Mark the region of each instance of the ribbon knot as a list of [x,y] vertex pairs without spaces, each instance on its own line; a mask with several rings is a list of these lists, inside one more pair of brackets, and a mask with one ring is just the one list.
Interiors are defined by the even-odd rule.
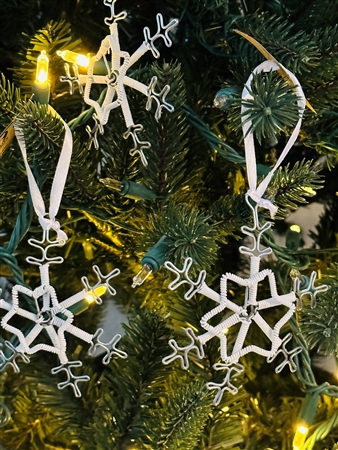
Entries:
[[250,190],[249,189],[248,194],[252,200],[253,200],[260,206],[265,209],[267,209],[270,211],[270,215],[273,219],[278,209],[270,200],[261,197],[261,195],[255,190]]
[[61,228],[60,223],[54,219],[49,218],[45,217],[39,217],[39,220],[40,224],[44,230],[48,230],[51,229],[55,231],[57,235],[57,240],[60,241],[66,242],[68,238],[66,234]]

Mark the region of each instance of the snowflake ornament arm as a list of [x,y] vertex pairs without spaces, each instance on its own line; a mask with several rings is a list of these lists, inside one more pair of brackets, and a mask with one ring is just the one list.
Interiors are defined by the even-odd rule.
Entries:
[[70,95],[73,95],[75,90],[75,86],[77,86],[80,94],[83,94],[83,87],[80,81],[80,77],[77,64],[73,64],[73,68],[74,76],[71,75],[70,71],[70,67],[68,63],[65,63],[64,66],[65,74],[67,75],[63,76],[60,76],[60,81],[63,82],[67,82],[69,85],[69,89]]
[[184,296],[185,300],[189,300],[198,292],[203,294],[207,296],[217,302],[219,302],[219,295],[205,284],[206,273],[205,269],[201,271],[196,282],[192,281],[188,273],[191,267],[193,262],[192,258],[189,257],[185,259],[183,267],[180,271],[172,262],[168,261],[164,262],[164,267],[177,275],[176,278],[167,286],[171,290],[175,290],[183,284],[188,284],[190,287]]
[[129,151],[130,155],[133,156],[136,154],[139,154],[142,164],[146,167],[148,164],[147,160],[143,152],[144,149],[147,149],[151,147],[151,144],[147,141],[141,141],[139,138],[138,133],[142,132],[144,127],[140,124],[137,125],[134,125],[128,128],[128,130],[123,134],[123,138],[127,140],[129,136],[131,136],[134,144],[133,148]]
[[214,406],[218,406],[222,398],[225,391],[227,391],[234,395],[238,393],[238,388],[230,382],[231,377],[233,372],[235,372],[235,376],[241,373],[245,370],[244,366],[240,364],[235,364],[231,366],[221,363],[217,363],[213,366],[215,370],[226,370],[226,375],[223,381],[219,383],[214,382],[210,382],[206,383],[206,387],[210,390],[216,390],[217,392],[214,398]]
[[116,268],[114,269],[105,276],[101,272],[98,266],[94,264],[93,270],[97,276],[98,282],[93,286],[90,285],[87,277],[82,277],[82,281],[85,287],[86,291],[90,291],[94,297],[96,304],[102,304],[102,300],[99,295],[97,295],[96,291],[100,286],[104,286],[112,296],[116,296],[116,290],[110,284],[110,280],[120,274],[120,270]]
[[105,351],[105,355],[102,360],[103,364],[108,365],[110,361],[112,356],[115,355],[120,357],[124,359],[127,358],[127,354],[123,351],[117,348],[116,345],[121,338],[120,334],[115,335],[109,343],[103,343],[100,339],[100,337],[103,333],[103,329],[99,328],[92,337],[91,341],[91,345],[88,351],[88,355],[94,356],[95,352],[98,348],[103,348]]
[[89,125],[86,126],[86,131],[89,135],[89,139],[87,144],[87,148],[89,151],[93,143],[94,147],[97,151],[99,148],[98,135],[97,137],[98,131],[102,136],[104,132],[103,127],[99,121],[98,120],[96,113],[94,113],[92,117],[95,123],[92,129],[91,129]]
[[174,107],[166,101],[166,95],[169,93],[170,89],[169,85],[164,86],[162,90],[158,94],[155,90],[157,82],[157,76],[153,76],[150,83],[145,93],[148,98],[146,106],[146,110],[150,112],[152,105],[153,100],[156,105],[155,118],[158,122],[160,120],[162,113],[163,108],[170,112],[174,112]]
[[66,372],[67,380],[63,382],[58,383],[57,387],[61,390],[69,386],[73,388],[74,393],[76,397],[81,397],[81,392],[78,386],[78,382],[84,382],[89,381],[90,377],[87,375],[77,376],[72,373],[72,369],[83,366],[81,361],[68,361],[68,362],[59,366],[54,368],[51,370],[52,374],[56,374],[62,371]]
[[[104,5],[110,7],[111,13],[110,17],[105,18],[105,24],[109,26],[110,34],[104,38],[96,55],[91,58],[88,66],[87,75],[78,75],[74,68],[75,77],[70,76],[69,67],[66,68],[66,76],[60,77],[61,81],[69,82],[71,93],[76,82],[80,86],[85,85],[84,92],[84,102],[95,109],[95,113],[101,126],[107,124],[111,110],[121,107],[127,130],[123,137],[132,137],[134,145],[130,152],[131,156],[138,154],[143,165],[148,165],[143,150],[150,147],[150,143],[139,140],[137,133],[143,129],[142,125],[134,123],[125,89],[127,86],[140,92],[147,97],[146,110],[150,110],[154,102],[156,106],[155,115],[156,120],[160,119],[163,108],[172,113],[174,109],[172,105],[165,100],[170,88],[167,84],[159,93],[154,90],[158,79],[153,77],[148,86],[128,76],[127,72],[147,51],[151,51],[156,59],[161,55],[153,43],[160,38],[168,48],[173,44],[169,34],[178,25],[178,19],[173,19],[165,26],[162,14],[157,14],[156,18],[157,24],[157,32],[152,36],[148,27],[144,27],[144,41],[136,51],[131,55],[127,52],[120,49],[118,30],[118,21],[126,18],[126,12],[115,14],[115,1],[104,0]],[[107,88],[102,104],[91,98],[92,84],[105,84]],[[102,59],[106,70],[106,75],[95,75],[95,65]],[[94,142],[95,148],[98,148],[97,137],[97,130],[90,131],[90,138],[88,148]],[[110,54],[110,62],[107,61],[107,54]]]
[[[172,43],[169,33],[171,31],[176,27],[178,23],[178,19],[173,19],[166,25],[164,26],[163,17],[159,12],[156,17],[157,25],[157,31],[154,36],[150,37],[150,29],[147,27],[144,28],[144,36],[146,45],[148,49],[150,49],[154,57],[157,59],[159,58],[160,54],[156,47],[155,48],[154,43],[158,38],[162,38],[164,42],[167,47],[171,47]],[[163,35],[161,32],[163,29],[165,32]]]
[[195,335],[194,331],[190,328],[186,328],[185,331],[191,342],[187,345],[181,348],[174,339],[169,339],[169,346],[175,351],[171,354],[161,360],[163,364],[168,364],[176,359],[180,359],[182,368],[186,370],[189,366],[189,361],[188,354],[193,350],[195,350],[198,357],[201,360],[204,356],[204,351],[202,346],[199,340]]
[[16,373],[20,372],[20,370],[16,360],[19,358],[25,363],[29,363],[29,359],[23,352],[19,352],[10,341],[5,341],[5,346],[9,349],[4,351],[0,350],[0,371],[2,371],[6,370],[8,366],[11,366]]
[[288,333],[284,338],[282,341],[282,345],[280,349],[272,356],[267,359],[269,363],[273,361],[276,357],[277,355],[281,353],[284,357],[284,359],[281,364],[278,365],[275,370],[276,373],[280,373],[286,365],[290,365],[289,366],[291,372],[296,372],[297,368],[297,365],[294,359],[302,350],[302,347],[297,347],[290,351],[286,348],[286,344],[292,339],[292,334]]
[[104,23],[109,26],[113,23],[119,20],[123,20],[127,17],[127,13],[124,11],[118,14],[115,14],[115,4],[117,0],[104,0],[104,2],[103,2],[105,6],[109,6],[111,10],[111,15],[109,19],[108,17],[104,19]]
[[303,297],[310,296],[311,302],[311,308],[316,308],[316,298],[318,294],[325,292],[329,289],[328,285],[322,284],[324,285],[314,286],[317,278],[317,274],[314,270],[311,274],[310,279],[306,280],[299,272],[296,277],[294,281],[294,290],[297,296],[297,310],[301,310],[303,306]]

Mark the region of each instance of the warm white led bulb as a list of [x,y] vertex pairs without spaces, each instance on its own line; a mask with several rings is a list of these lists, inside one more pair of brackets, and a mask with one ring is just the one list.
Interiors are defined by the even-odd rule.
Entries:
[[133,279],[133,282],[132,287],[134,288],[137,286],[141,285],[148,277],[152,272],[152,268],[150,265],[146,264],[145,263],[142,267],[142,268]]
[[92,303],[95,299],[96,297],[100,297],[105,294],[106,290],[106,286],[102,285],[100,285],[92,291],[93,290],[88,291],[85,297],[85,299],[89,302],[87,303]]
[[47,82],[48,80],[48,74],[49,60],[48,58],[45,50],[42,50],[42,51],[38,58],[37,57],[36,77],[36,81],[39,83],[43,84]]
[[300,233],[301,231],[301,229],[299,225],[295,224],[294,224],[290,226],[290,230],[294,232]]
[[58,51],[57,54],[65,61],[83,67],[88,67],[90,60],[87,56],[74,52],[67,50],[63,50],[65,51]]
[[293,450],[300,450],[302,447],[304,443],[309,430],[306,426],[300,425],[297,428],[295,436],[293,442]]

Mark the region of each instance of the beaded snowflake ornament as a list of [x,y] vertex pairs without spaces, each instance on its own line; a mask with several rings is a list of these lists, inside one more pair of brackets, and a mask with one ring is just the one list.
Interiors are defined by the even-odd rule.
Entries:
[[[279,354],[285,358],[275,369],[278,374],[287,364],[292,372],[298,370],[294,359],[301,351],[301,346],[288,351],[286,346],[292,337],[291,332],[280,338],[281,329],[291,318],[304,295],[310,295],[314,300],[319,291],[327,290],[327,286],[314,287],[315,271],[311,277],[311,282],[300,291],[300,281],[297,277],[293,289],[289,294],[278,295],[275,276],[271,269],[260,270],[261,258],[272,253],[272,249],[261,247],[262,236],[273,225],[269,221],[260,226],[257,208],[262,207],[270,210],[272,217],[278,209],[270,201],[262,197],[270,180],[298,136],[305,104],[305,97],[298,81],[293,74],[285,69],[296,87],[300,117],[295,129],[286,147],[276,164],[258,187],[253,135],[250,129],[252,124],[249,120],[243,123],[243,128],[249,188],[245,198],[253,217],[253,227],[242,226],[241,231],[251,239],[251,246],[240,246],[239,251],[250,258],[250,270],[248,279],[228,272],[222,276],[220,283],[220,294],[208,287],[205,281],[207,272],[203,269],[194,282],[188,274],[193,262],[191,258],[186,259],[181,270],[167,260],[165,267],[177,276],[169,285],[169,289],[174,290],[183,284],[187,284],[189,288],[184,297],[187,301],[197,293],[201,294],[216,302],[218,305],[200,319],[200,325],[206,332],[197,336],[192,328],[185,328],[190,341],[186,346],[179,346],[173,338],[168,342],[173,352],[162,360],[166,365],[178,358],[181,362],[182,368],[187,369],[189,365],[189,353],[194,351],[200,359],[204,357],[203,345],[213,338],[218,338],[220,342],[220,352],[221,362],[214,365],[216,371],[225,371],[225,377],[221,383],[211,382],[207,383],[207,387],[217,391],[214,400],[215,406],[219,404],[225,391],[235,394],[239,389],[231,382],[231,378],[244,371],[244,366],[238,362],[242,356],[252,352],[267,358],[267,362],[272,362]],[[252,325],[258,327],[264,335],[269,344],[264,348],[254,344],[246,344],[247,336]],[[245,290],[244,304],[240,305],[228,298],[229,282],[242,286]],[[267,309],[282,308],[277,321],[273,324],[268,323],[265,316]],[[253,73],[280,69],[274,61],[266,61],[257,67]],[[259,283],[268,280],[270,296],[258,301]],[[234,326],[240,327],[233,346],[229,344],[227,333]],[[244,87],[242,98],[250,97],[249,89]],[[217,325],[211,325],[210,320],[218,316],[220,320]],[[252,73],[247,82],[250,87],[253,75]],[[244,105],[241,113],[246,111]]]
[[[147,160],[143,151],[152,145],[147,141],[141,141],[140,134],[143,129],[143,125],[134,123],[125,88],[127,86],[140,92],[147,98],[146,108],[148,112],[154,103],[156,107],[155,114],[156,121],[160,119],[163,108],[172,113],[174,107],[165,100],[170,88],[167,84],[160,92],[156,92],[157,76],[153,76],[148,86],[127,75],[128,70],[149,50],[155,58],[159,58],[160,53],[153,43],[160,38],[168,48],[173,44],[169,34],[178,23],[178,19],[172,19],[168,24],[164,24],[163,17],[160,13],[156,15],[157,27],[156,33],[152,36],[149,27],[144,27],[144,41],[133,54],[121,50],[118,32],[118,21],[127,18],[127,12],[115,13],[115,4],[117,0],[104,0],[104,5],[110,7],[111,16],[104,19],[105,24],[109,26],[110,34],[104,38],[98,51],[90,60],[86,76],[79,74],[77,64],[73,65],[75,77],[70,75],[69,64],[65,65],[66,76],[60,77],[61,81],[68,82],[70,86],[70,94],[74,89],[74,84],[79,86],[80,92],[84,94],[84,101],[95,110],[93,117],[95,124],[93,129],[86,127],[90,136],[88,146],[94,145],[98,149],[97,133],[103,134],[104,130],[103,126],[107,123],[110,113],[113,109],[121,107],[127,129],[123,136],[125,139],[132,137],[133,147],[130,151],[131,156],[138,154],[143,164],[147,166]],[[91,97],[91,90],[94,84],[104,85],[106,89],[103,100],[99,102]],[[104,75],[95,75],[95,68],[100,62],[104,62]],[[107,57],[110,53],[110,59],[109,63]]]
[[[51,264],[61,264],[64,259],[60,256],[50,256],[54,249],[63,246],[67,240],[67,236],[61,228],[59,222],[55,219],[60,203],[71,157],[72,143],[72,136],[69,127],[64,123],[66,132],[64,142],[52,185],[49,211],[46,215],[44,201],[28,163],[24,138],[20,129],[16,126],[16,134],[22,153],[26,168],[31,196],[34,208],[43,231],[42,240],[28,239],[29,244],[41,251],[41,257],[31,256],[27,257],[27,261],[31,264],[39,266],[41,284],[33,290],[25,286],[17,284],[12,289],[12,302],[0,298],[0,308],[6,311],[0,323],[3,329],[13,334],[13,338],[5,342],[6,350],[0,350],[0,372],[11,366],[16,373],[20,371],[17,361],[29,363],[29,355],[42,351],[57,354],[60,364],[52,369],[52,375],[64,371],[66,376],[66,381],[58,383],[59,390],[71,385],[77,398],[82,395],[77,383],[90,380],[88,375],[77,375],[73,373],[73,369],[83,366],[81,361],[69,361],[67,355],[67,344],[65,334],[69,334],[91,344],[88,353],[93,356],[98,348],[103,352],[103,363],[108,364],[113,355],[126,358],[126,353],[118,349],[116,345],[122,336],[118,334],[109,342],[105,343],[100,339],[103,331],[100,327],[93,335],[74,325],[74,316],[86,309],[90,303],[102,304],[101,295],[107,291],[112,295],[117,294],[110,281],[121,272],[116,268],[106,275],[102,274],[97,266],[92,267],[97,277],[97,283],[91,286],[86,276],[82,277],[83,289],[70,297],[59,301],[56,290],[50,283],[49,270]],[[22,325],[25,320],[27,325]]]

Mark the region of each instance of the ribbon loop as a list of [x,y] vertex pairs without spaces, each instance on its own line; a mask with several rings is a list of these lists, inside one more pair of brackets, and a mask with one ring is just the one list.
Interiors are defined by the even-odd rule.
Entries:
[[[49,210],[48,214],[49,218],[45,217],[46,213],[44,201],[42,195],[32,172],[28,163],[26,146],[22,129],[21,129],[16,121],[14,127],[17,139],[24,161],[28,179],[29,188],[34,209],[37,215],[42,228],[45,230],[53,229],[57,234],[57,239],[66,242],[68,238],[65,232],[61,230],[59,222],[55,220],[60,205],[69,168],[72,151],[73,141],[71,131],[66,123],[60,118],[62,120],[65,130],[65,135],[63,143],[52,184],[50,196]],[[51,112],[55,115],[58,114],[49,106]]]
[[255,68],[249,77],[245,86],[242,92],[242,100],[254,99],[248,90],[253,79],[253,75],[262,72],[277,71],[282,67],[288,74],[290,78],[295,85],[295,89],[297,96],[297,102],[299,109],[299,119],[285,147],[273,168],[257,187],[257,168],[253,133],[251,129],[252,125],[252,121],[246,117],[249,110],[242,101],[241,113],[242,115],[242,126],[244,138],[245,154],[249,187],[248,194],[258,205],[266,209],[269,209],[271,217],[273,218],[278,209],[271,201],[262,198],[275,172],[281,164],[298,137],[306,104],[306,99],[300,84],[295,75],[279,63],[269,60],[267,60]]

